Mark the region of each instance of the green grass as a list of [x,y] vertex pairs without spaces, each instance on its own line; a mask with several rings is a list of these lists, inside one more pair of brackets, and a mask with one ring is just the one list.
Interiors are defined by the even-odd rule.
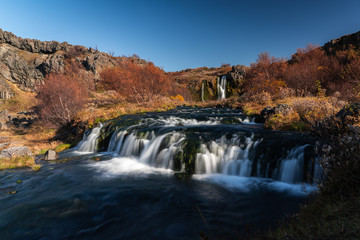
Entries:
[[58,145],[55,149],[56,152],[59,152],[64,151],[70,149],[71,145],[72,144],[67,144],[66,143]]
[[33,171],[35,168],[36,170],[40,169],[40,165],[37,165],[35,162],[33,157],[31,156],[18,156],[20,157],[8,158],[4,158],[0,159],[0,170],[11,169],[26,167],[32,167]]

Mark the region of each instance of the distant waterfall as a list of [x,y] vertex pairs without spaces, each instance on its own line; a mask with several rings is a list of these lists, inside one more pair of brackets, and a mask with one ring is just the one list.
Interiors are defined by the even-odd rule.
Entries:
[[221,78],[219,77],[218,76],[217,82],[217,86],[218,100],[221,100],[226,98],[226,86],[227,84],[226,77],[224,74]]
[[201,99],[204,103],[205,102],[204,97],[204,92],[205,84],[206,83],[202,82],[201,91]]

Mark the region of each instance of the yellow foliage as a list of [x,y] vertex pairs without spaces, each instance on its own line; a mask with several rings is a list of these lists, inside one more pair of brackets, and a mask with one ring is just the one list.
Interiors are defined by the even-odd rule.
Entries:
[[173,100],[182,101],[184,101],[184,97],[180,95],[176,95],[175,97],[173,96],[169,97]]

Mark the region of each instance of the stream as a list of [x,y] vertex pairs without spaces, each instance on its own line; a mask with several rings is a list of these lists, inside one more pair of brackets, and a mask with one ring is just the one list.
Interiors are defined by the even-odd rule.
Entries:
[[0,172],[0,239],[199,239],[200,233],[212,238],[233,239],[244,234],[250,228],[264,231],[276,226],[283,217],[297,212],[301,204],[306,202],[310,194],[317,190],[316,183],[321,177],[321,168],[316,162],[313,150],[314,139],[300,133],[266,130],[261,124],[257,124],[237,110],[214,108],[196,108],[180,107],[169,111],[122,116],[102,124],[88,132],[76,147],[60,154],[58,161],[45,162],[39,171],[32,171],[28,169],[8,170]]

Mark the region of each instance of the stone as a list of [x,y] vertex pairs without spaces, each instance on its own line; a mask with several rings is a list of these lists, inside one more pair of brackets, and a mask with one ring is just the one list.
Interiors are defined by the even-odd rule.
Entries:
[[293,110],[292,107],[286,104],[279,104],[278,106],[272,107],[268,106],[263,109],[260,114],[266,119],[269,119],[272,115],[276,114],[280,114],[284,116],[290,115],[289,114],[294,111]]
[[8,127],[6,123],[2,122],[0,122],[0,130],[8,130]]
[[5,110],[1,111],[0,112],[0,122],[6,123],[7,122],[11,120],[11,116],[6,108]]
[[58,159],[58,153],[56,151],[49,149],[44,155],[42,158],[42,160],[47,161],[53,161]]
[[237,65],[232,67],[232,71],[228,72],[226,77],[227,77],[228,80],[234,80],[232,81],[237,82],[242,81],[245,76],[247,67],[243,65]]
[[13,147],[5,149],[0,152],[0,158],[9,158],[18,157],[33,156],[33,155],[31,151],[28,147],[24,146],[20,146],[22,147]]
[[342,120],[343,120],[348,116],[356,117],[360,115],[360,103],[351,103],[353,104],[348,104],[341,109],[335,116],[336,117],[341,119]]

